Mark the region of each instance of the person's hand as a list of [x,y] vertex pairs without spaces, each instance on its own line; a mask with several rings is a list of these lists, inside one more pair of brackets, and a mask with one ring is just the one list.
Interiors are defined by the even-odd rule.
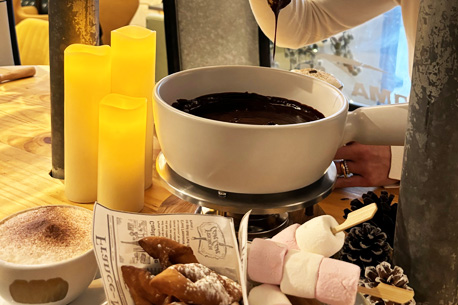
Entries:
[[[352,142],[342,147],[337,152],[335,158],[335,162],[337,169],[338,176],[335,187],[337,188],[348,187],[367,187],[388,185],[396,183],[398,181],[388,178],[391,164],[391,151],[390,146],[366,145],[354,142]],[[344,176],[345,162],[347,167],[347,177]]]

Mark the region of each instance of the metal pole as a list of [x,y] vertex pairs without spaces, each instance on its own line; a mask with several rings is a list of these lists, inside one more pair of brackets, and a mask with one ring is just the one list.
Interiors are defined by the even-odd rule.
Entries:
[[396,223],[394,264],[403,267],[410,280],[410,285],[415,291],[417,304],[458,304],[458,1],[423,0],[420,4],[409,111],[409,121],[406,136],[404,163],[400,192],[400,203]]
[[52,176],[60,179],[64,179],[64,52],[65,48],[71,44],[78,43],[92,45],[97,45],[99,40],[99,0],[50,0],[48,5],[49,17],[49,37],[50,69],[51,111],[52,158]]

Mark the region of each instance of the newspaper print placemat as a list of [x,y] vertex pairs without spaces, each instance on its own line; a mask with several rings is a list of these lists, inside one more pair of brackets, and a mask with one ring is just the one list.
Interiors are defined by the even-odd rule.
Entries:
[[228,276],[242,285],[244,304],[247,304],[246,251],[248,216],[246,215],[239,228],[239,236],[242,252],[244,258],[242,263],[232,218],[214,215],[180,214],[144,214],[115,211],[96,203],[94,207],[93,236],[94,249],[104,286],[108,304],[135,305],[123,280],[121,272],[121,266],[128,265],[147,269],[154,274],[161,271],[159,262],[151,257],[138,245],[137,241],[148,236],[160,236],[169,238],[192,248],[197,259],[201,263],[221,274]]

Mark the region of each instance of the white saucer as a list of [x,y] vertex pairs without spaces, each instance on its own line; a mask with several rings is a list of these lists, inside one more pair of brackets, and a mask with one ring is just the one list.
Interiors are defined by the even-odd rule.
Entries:
[[68,304],[70,305],[106,305],[107,303],[102,280],[103,279],[99,278],[94,280],[82,295],[72,302]]

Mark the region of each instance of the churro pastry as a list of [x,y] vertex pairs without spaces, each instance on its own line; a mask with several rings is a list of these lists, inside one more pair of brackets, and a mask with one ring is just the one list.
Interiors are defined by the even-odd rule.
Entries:
[[151,279],[154,277],[149,271],[135,267],[131,266],[122,266],[121,269],[124,280],[128,288],[133,300],[136,305],[159,305],[168,304],[172,301],[170,296],[162,293],[151,283]]
[[174,297],[185,303],[204,305],[229,305],[240,301],[242,297],[242,291],[240,285],[228,278],[215,272],[202,264],[195,263],[189,264],[177,264],[169,267],[156,276],[150,281],[151,285],[163,293]]
[[175,264],[198,263],[198,261],[194,255],[193,250],[189,247],[179,243],[171,239],[163,237],[155,236],[150,236],[139,240],[139,244],[150,256],[159,260],[161,265],[164,269],[170,266]]

